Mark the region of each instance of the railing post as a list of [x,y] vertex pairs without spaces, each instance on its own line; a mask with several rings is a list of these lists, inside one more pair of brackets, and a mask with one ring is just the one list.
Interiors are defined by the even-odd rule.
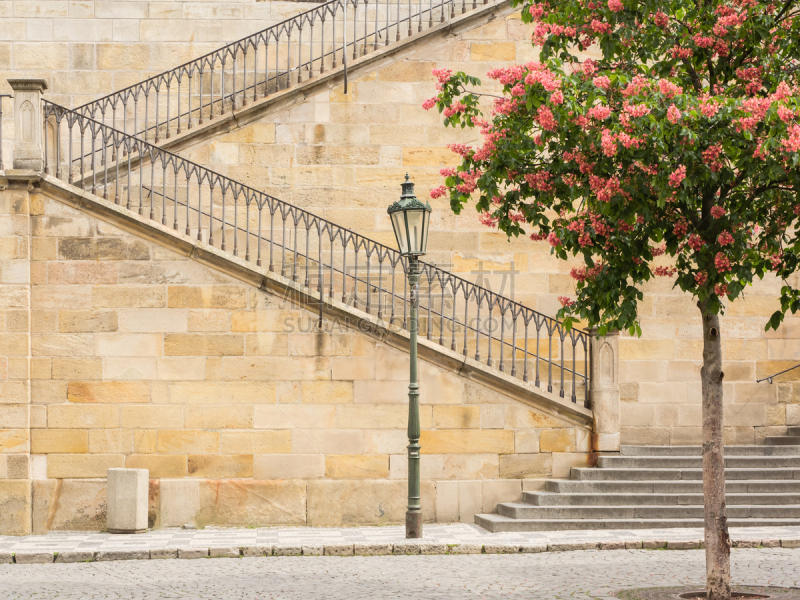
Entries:
[[590,330],[592,352],[591,356],[590,399],[593,416],[592,450],[597,451],[611,452],[620,450],[620,399],[619,376],[619,331],[614,331],[598,338],[595,330]]
[[9,79],[8,82],[14,91],[14,100],[13,104],[15,132],[13,159],[13,168],[40,171],[44,171],[42,93],[47,89],[47,83],[42,79]]

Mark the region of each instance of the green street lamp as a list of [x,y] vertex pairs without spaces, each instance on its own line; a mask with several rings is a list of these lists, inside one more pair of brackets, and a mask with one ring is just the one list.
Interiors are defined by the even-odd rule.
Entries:
[[414,185],[406,173],[400,200],[392,204],[387,211],[390,217],[401,255],[407,259],[407,269],[410,291],[410,371],[408,436],[409,440],[408,453],[408,506],[406,516],[406,538],[422,538],[420,466],[420,434],[418,366],[417,350],[419,286],[419,257],[426,253],[431,206],[417,199],[414,194]]

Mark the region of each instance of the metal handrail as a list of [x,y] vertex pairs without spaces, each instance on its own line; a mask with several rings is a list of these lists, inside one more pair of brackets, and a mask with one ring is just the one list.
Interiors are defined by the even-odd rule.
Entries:
[[800,364],[794,366],[779,372],[767,377],[757,380],[757,384],[764,381],[768,381],[771,385],[773,382],[773,378],[783,374],[791,371],[800,367]]
[[[398,251],[149,143],[53,103],[44,100],[45,171],[133,211],[192,236],[227,252],[230,241],[234,257],[243,245],[244,259],[277,272],[297,283],[303,275],[303,285],[310,290],[315,287],[320,299],[340,294],[343,302],[392,323],[402,309],[404,329],[408,298],[405,261]],[[561,398],[569,388],[572,402],[577,402],[576,388],[583,386],[584,405],[588,404],[591,334],[574,328],[567,330],[563,323],[428,263],[421,263],[422,315],[427,325],[426,338],[457,351],[456,333],[461,352],[504,372],[510,362],[510,375],[528,381],[531,360],[537,387],[544,383],[540,367],[545,366],[547,391],[557,387]],[[136,170],[131,166],[146,160],[147,165]],[[402,295],[395,278],[402,275]],[[353,265],[348,268],[348,252]],[[144,189],[150,192],[146,203]],[[535,341],[535,351],[528,348]],[[268,234],[264,221],[269,220]]]
[[[392,37],[397,42],[455,17],[457,4],[462,14],[479,6],[479,0],[385,0],[330,0],[330,1],[145,80],[76,108],[76,113],[156,143],[193,127],[237,109],[237,102],[244,106],[292,85],[295,77],[298,83],[346,63],[348,56],[356,59],[389,44]],[[490,0],[480,0],[482,6]]]

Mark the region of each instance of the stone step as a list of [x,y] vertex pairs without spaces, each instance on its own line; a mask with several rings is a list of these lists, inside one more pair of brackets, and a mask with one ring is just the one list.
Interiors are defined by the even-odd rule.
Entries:
[[765,444],[778,446],[776,448],[785,448],[796,449],[800,443],[800,435],[796,435],[792,436],[769,436],[765,438]]
[[[628,505],[606,506],[589,505],[585,506],[535,506],[525,503],[502,503],[497,506],[499,515],[517,519],[690,519],[703,519],[703,504],[687,506],[651,505],[632,504]],[[800,519],[800,504],[780,506],[770,505],[743,505],[727,506],[727,515],[729,519],[740,518],[783,518]]]
[[800,426],[793,426],[787,428],[787,434],[785,435],[792,436],[800,436]]
[[[640,493],[636,494],[614,493],[603,494],[583,493],[522,492],[522,501],[531,505],[542,506],[644,506],[703,505],[703,493],[695,494],[674,493],[670,494]],[[726,493],[726,501],[729,506],[736,505],[800,505],[800,494],[792,493],[749,494],[732,493]]]
[[[703,481],[628,481],[550,480],[545,485],[545,491],[557,493],[593,493],[597,494],[620,493],[702,493]],[[800,493],[800,480],[761,480],[757,481],[743,480],[743,481],[726,481],[726,492],[731,493]]]
[[[689,528],[703,528],[703,518],[665,519],[515,519],[506,516],[495,514],[477,514],[475,518],[475,523],[491,532],[557,531],[562,530],[635,529]],[[800,526],[800,518],[749,518],[739,519],[729,519],[729,527],[755,527]]]
[[[757,446],[726,446],[724,450],[725,456],[776,456],[781,455],[800,456],[800,437],[777,436],[765,438],[767,439],[794,440],[794,442],[776,442],[782,445],[779,447],[761,445]],[[622,446],[620,450],[620,456],[637,457],[699,457],[703,454],[700,446]]]
[[[638,468],[595,468],[575,467],[571,468],[571,480],[581,480],[645,481],[656,480],[665,481],[682,480],[702,481],[702,468],[678,468],[666,469]],[[726,481],[738,480],[800,480],[800,468],[725,468]]]
[[[661,469],[702,467],[702,457],[651,456],[647,457],[619,456],[611,456],[605,455],[598,458],[597,466],[601,469],[608,468],[642,468]],[[729,456],[725,458],[725,466],[732,468],[745,468],[756,469],[767,468],[800,467],[800,455],[793,456]]]

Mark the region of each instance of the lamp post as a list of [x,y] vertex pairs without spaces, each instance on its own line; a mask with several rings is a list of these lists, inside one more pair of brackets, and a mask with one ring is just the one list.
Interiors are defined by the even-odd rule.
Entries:
[[422,528],[420,468],[420,434],[418,364],[417,351],[419,283],[419,257],[426,253],[431,206],[417,199],[414,194],[414,184],[406,173],[400,200],[392,204],[387,211],[390,217],[401,255],[407,259],[407,271],[410,290],[410,370],[408,436],[408,506],[406,516],[406,538],[422,538]]

